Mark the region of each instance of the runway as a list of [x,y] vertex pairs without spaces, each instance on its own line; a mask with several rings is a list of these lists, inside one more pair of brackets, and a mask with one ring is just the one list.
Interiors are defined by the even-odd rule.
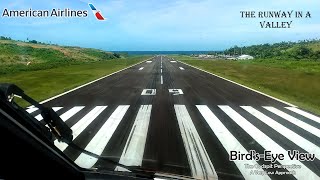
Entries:
[[[287,103],[280,101],[221,78],[199,70],[166,56],[156,56],[149,60],[75,90],[44,103],[45,106],[53,108],[73,131],[74,143],[89,151],[112,159],[128,166],[138,166],[152,171],[183,175],[201,179],[232,179],[239,176],[248,179],[320,179],[320,117]],[[56,141],[55,145],[77,164],[82,167],[87,168],[110,169],[120,171],[126,170],[109,164],[103,161],[76,151],[67,145]],[[231,150],[239,154],[248,154],[252,150],[263,155],[265,150],[270,151],[275,155],[283,154],[283,159],[278,159],[274,162],[269,161],[266,157],[258,159],[230,160]],[[314,154],[314,160],[300,161],[295,158],[291,160],[287,150],[296,150],[302,153]],[[26,110],[40,121],[43,119],[36,108],[30,108]],[[277,168],[279,165],[295,165],[300,168]],[[272,168],[261,167],[263,165],[272,165]]]

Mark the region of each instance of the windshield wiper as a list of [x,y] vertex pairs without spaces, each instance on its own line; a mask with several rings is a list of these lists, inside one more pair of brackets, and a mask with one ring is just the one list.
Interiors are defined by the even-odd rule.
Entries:
[[[0,98],[5,100],[6,104],[10,106],[15,109],[18,114],[24,116],[24,120],[31,126],[33,130],[36,130],[53,144],[55,137],[58,141],[67,143],[71,147],[81,152],[93,157],[104,161],[110,164],[118,166],[126,169],[130,171],[136,175],[136,177],[141,177],[151,179],[153,179],[155,173],[148,172],[143,170],[139,168],[133,168],[114,161],[108,158],[104,157],[98,155],[81,148],[72,142],[73,138],[72,131],[67,125],[57,114],[57,113],[50,108],[44,107],[44,106],[25,94],[24,91],[17,86],[13,84],[0,84]],[[39,122],[16,103],[14,101],[14,97],[18,97],[23,99],[39,109],[44,121],[50,129],[50,132],[47,127]]]

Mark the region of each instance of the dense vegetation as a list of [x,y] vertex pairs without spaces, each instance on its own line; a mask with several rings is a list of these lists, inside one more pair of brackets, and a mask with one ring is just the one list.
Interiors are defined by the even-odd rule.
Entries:
[[243,54],[247,54],[256,57],[254,58],[270,59],[270,58],[282,60],[282,59],[297,60],[320,60],[320,40],[316,39],[312,39],[314,40],[306,40],[295,42],[283,42],[272,44],[268,44],[256,45],[240,47],[236,46],[225,51],[225,54],[229,54],[233,55],[234,54],[239,55],[241,52],[241,48]]
[[10,74],[22,71],[30,71],[48,69],[55,68],[61,66],[79,64],[88,62],[92,62],[103,61],[123,58],[120,54],[115,53],[107,52],[100,50],[87,48],[71,47],[67,47],[48,45],[39,42],[34,40],[27,42],[20,42],[11,40],[11,38],[0,36],[0,75],[6,74]]

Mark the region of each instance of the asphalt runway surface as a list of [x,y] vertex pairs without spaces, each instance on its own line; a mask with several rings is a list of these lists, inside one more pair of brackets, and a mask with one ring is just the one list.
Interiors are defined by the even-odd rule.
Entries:
[[[129,166],[138,166],[152,171],[183,175],[201,179],[233,179],[238,176],[247,179],[320,179],[320,118],[306,111],[269,97],[218,77],[194,68],[165,56],[156,56],[149,60],[44,103],[44,105],[54,109],[73,131],[74,143],[87,150]],[[75,150],[60,142],[54,144],[80,166],[86,168],[110,169],[120,171],[125,171],[125,169],[111,165],[101,160],[93,158]],[[268,157],[240,159],[242,154],[255,153],[264,154],[265,150],[270,151],[275,155],[283,154],[284,158],[278,158],[272,163]],[[311,160],[294,159],[298,152],[308,155],[314,154],[315,158]],[[28,112],[41,121],[42,118],[37,109],[29,108]],[[293,152],[287,150],[298,150]],[[234,160],[230,157],[239,159]]]

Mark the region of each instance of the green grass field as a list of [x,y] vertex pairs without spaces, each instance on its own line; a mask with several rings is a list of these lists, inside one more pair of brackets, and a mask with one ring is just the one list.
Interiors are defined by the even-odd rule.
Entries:
[[294,104],[302,108],[320,115],[320,62],[316,61],[270,60],[266,59],[260,60],[230,61],[220,60],[200,60],[186,56],[172,56],[176,59],[186,63],[229,79],[265,93]]
[[[131,57],[124,59],[119,59],[97,62],[86,63],[75,65],[62,66],[50,69],[41,70],[35,71],[25,71],[19,72],[12,74],[0,75],[0,83],[13,83],[17,85],[22,88],[25,92],[36,100],[41,101],[48,98],[64,92],[81,85],[104,76],[112,73],[129,66],[150,58],[151,57],[145,56],[137,56],[135,57]],[[27,106],[29,104],[20,101],[19,104],[23,106]]]

